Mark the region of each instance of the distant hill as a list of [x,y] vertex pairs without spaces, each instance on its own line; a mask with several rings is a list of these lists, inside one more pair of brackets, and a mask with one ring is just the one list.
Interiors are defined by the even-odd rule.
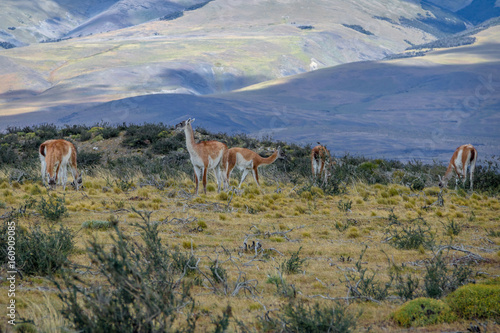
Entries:
[[4,124],[21,125],[30,122],[81,123],[91,124],[97,121],[120,123],[162,122],[172,124],[188,117],[196,117],[196,125],[212,130],[233,133],[248,133],[255,136],[271,135],[276,139],[305,143],[320,141],[336,152],[348,151],[368,156],[400,159],[447,160],[456,147],[464,143],[473,143],[483,156],[500,153],[500,81],[500,55],[497,51],[500,43],[500,25],[478,33],[476,44],[430,52],[426,56],[385,61],[351,63],[267,82],[233,92],[206,96],[183,94],[158,94],[133,97],[105,103],[90,103],[49,108],[44,112],[2,118]]
[[[347,150],[373,156],[401,158],[446,156],[450,148],[466,141],[482,146],[481,152],[499,153],[497,131],[498,90],[495,85],[498,72],[500,32],[495,18],[474,26],[470,13],[495,12],[496,8],[489,1],[395,1],[389,6],[386,0],[322,0],[308,1],[226,0],[204,1],[195,0],[163,1],[116,0],[96,1],[43,0],[36,2],[25,0],[4,0],[0,4],[0,46],[25,46],[0,49],[0,128],[44,122],[54,122],[60,125],[73,123],[162,121],[170,124],[189,115],[197,117],[197,125],[217,131],[243,132],[255,135],[271,134],[276,137],[303,143],[323,142],[337,150]],[[57,42],[36,43],[42,40],[69,39]]]

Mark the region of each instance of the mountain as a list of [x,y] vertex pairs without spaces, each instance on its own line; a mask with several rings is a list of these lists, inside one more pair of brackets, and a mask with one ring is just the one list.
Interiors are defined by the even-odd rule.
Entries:
[[63,107],[53,107],[44,112],[36,112],[19,116],[4,117],[6,123],[17,125],[26,124],[26,119],[36,122],[75,123],[94,123],[98,121],[113,123],[163,122],[173,124],[188,117],[195,117],[198,126],[230,133],[247,133],[251,135],[271,135],[276,139],[305,143],[321,142],[337,153],[348,151],[374,157],[446,161],[457,146],[464,143],[473,143],[484,157],[500,152],[499,112],[500,102],[500,55],[497,51],[500,43],[500,25],[477,33],[475,44],[428,52],[425,56],[390,60],[350,63],[266,82],[232,92],[207,96],[197,96],[189,94],[160,94],[132,97],[104,103],[68,104]]
[[[11,63],[19,72],[1,76],[0,93],[30,102],[21,106],[1,105],[5,113],[42,110],[48,106],[65,103],[66,96],[71,95],[74,103],[92,100],[103,102],[131,96],[169,92],[202,95],[225,92],[261,82],[340,64],[363,60],[375,60],[404,51],[407,47],[433,41],[451,31],[463,30],[467,24],[452,13],[433,7],[425,10],[420,3],[398,1],[389,5],[384,0],[286,1],[255,0],[251,1],[219,0],[210,2],[182,1],[189,11],[183,11],[183,16],[170,20],[158,20],[108,32],[54,43],[33,44],[0,52],[3,62]],[[130,25],[137,16],[151,18],[154,6],[160,3],[151,0],[144,13],[138,16],[140,0],[126,0],[110,3],[97,10],[97,2],[85,1],[76,9],[71,1],[64,2],[60,0],[54,10],[61,18],[65,7],[70,18],[75,18],[80,24],[71,30],[66,27],[60,37],[100,31],[107,24],[122,22]],[[26,3],[9,0],[2,4],[11,9]],[[172,2],[162,2],[165,9],[177,10],[180,5]],[[12,34],[23,31],[23,27],[13,27]],[[37,21],[47,16],[36,12],[40,16]],[[24,5],[20,13],[28,9]],[[49,4],[49,0],[38,5]],[[11,20],[15,15],[7,15]]]
[[[254,135],[271,134],[276,138],[305,143],[320,141],[339,151],[347,150],[367,155],[400,158],[448,156],[449,148],[467,141],[480,146],[482,152],[498,153],[498,138],[492,129],[497,128],[498,92],[497,88],[499,31],[496,18],[476,26],[459,14],[479,4],[475,1],[321,0],[312,1],[284,0],[147,1],[129,0],[101,2],[90,0],[77,3],[67,0],[43,0],[30,7],[28,2],[7,0],[0,4],[5,21],[0,27],[0,36],[7,34],[17,42],[30,45],[0,50],[0,131],[6,127],[51,122],[61,125],[74,123],[162,121],[171,124],[187,116],[197,117],[197,125],[217,131],[244,132]],[[47,21],[59,17],[52,39],[69,38],[55,43],[35,43],[48,36]]]

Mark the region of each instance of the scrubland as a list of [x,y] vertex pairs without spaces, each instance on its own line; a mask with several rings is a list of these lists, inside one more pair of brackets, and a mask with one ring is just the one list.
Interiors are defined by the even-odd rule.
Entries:
[[[500,265],[500,177],[496,159],[483,160],[476,172],[475,191],[468,191],[468,183],[442,190],[437,187],[437,175],[444,172],[444,165],[367,159],[335,152],[337,163],[327,184],[309,177],[309,148],[266,139],[256,140],[242,135],[230,136],[197,129],[198,139],[217,139],[231,146],[245,146],[267,156],[280,144],[288,158],[261,168],[261,188],[249,176],[238,190],[239,173],[234,171],[229,190],[217,193],[214,177],[210,178],[206,193],[195,196],[192,170],[184,144],[184,135],[162,125],[109,127],[102,126],[59,129],[49,126],[11,130],[0,137],[2,165],[0,171],[0,224],[4,236],[7,222],[15,220],[17,277],[16,302],[18,329],[46,331],[202,331],[281,332],[324,331],[397,332],[407,330],[418,332],[464,331],[478,327],[483,331],[492,332],[499,329]],[[80,169],[84,172],[82,189],[75,191],[71,186],[49,190],[41,182],[36,146],[47,138],[63,137],[74,142],[78,148]],[[3,249],[0,301],[4,305],[9,302],[6,257]],[[479,303],[463,289],[481,287]]]

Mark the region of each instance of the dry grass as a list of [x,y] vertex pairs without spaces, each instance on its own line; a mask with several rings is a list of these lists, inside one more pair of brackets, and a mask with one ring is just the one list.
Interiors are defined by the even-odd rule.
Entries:
[[[165,189],[161,191],[151,186],[137,187],[138,179],[132,179],[135,187],[128,191],[108,187],[106,180],[98,171],[95,177],[86,177],[82,191],[56,189],[56,195],[64,195],[69,214],[60,222],[76,233],[76,250],[69,259],[78,265],[91,266],[85,250],[92,237],[109,244],[112,229],[102,230],[81,227],[85,221],[118,221],[119,227],[129,239],[139,239],[139,230],[132,224],[144,222],[133,210],[152,211],[151,221],[162,221],[159,231],[162,241],[170,246],[191,251],[202,258],[201,267],[207,268],[218,253],[221,259],[227,258],[222,249],[228,250],[239,266],[225,266],[230,281],[235,281],[240,270],[246,273],[247,280],[255,279],[258,283],[254,293],[239,293],[235,296],[228,296],[197,285],[193,290],[196,301],[195,311],[200,314],[198,325],[201,330],[210,327],[210,315],[220,315],[227,304],[231,305],[235,317],[251,326],[257,316],[276,308],[287,300],[277,294],[275,285],[266,282],[269,276],[275,275],[280,264],[301,248],[299,257],[306,259],[301,273],[284,275],[288,284],[294,284],[298,298],[305,302],[331,302],[323,298],[345,297],[347,292],[344,273],[352,268],[364,247],[368,247],[362,263],[371,271],[377,271],[377,277],[383,281],[389,280],[388,257],[397,265],[406,264],[407,268],[421,277],[425,272],[421,261],[434,257],[433,252],[427,249],[399,250],[386,243],[390,213],[403,223],[421,217],[431,228],[437,244],[461,246],[485,259],[474,265],[474,270],[483,272],[476,280],[500,275],[500,238],[487,236],[491,231],[498,232],[500,202],[498,198],[486,196],[478,193],[462,196],[453,191],[444,192],[444,207],[431,206],[437,199],[438,188],[431,188],[417,193],[398,185],[369,185],[358,183],[349,187],[347,196],[326,196],[316,189],[314,195],[298,195],[289,184],[280,184],[281,193],[276,193],[276,186],[261,182],[265,185],[259,189],[250,178],[235,195],[222,195],[213,190],[197,197],[191,196],[195,186],[190,179],[176,179]],[[44,278],[27,278],[19,283],[17,297],[19,316],[31,319],[46,331],[54,331],[66,323],[55,309],[60,307],[54,286]],[[402,302],[397,299],[378,304],[371,302],[352,303],[351,308],[364,310],[358,324],[362,331],[401,331],[390,319],[390,315]],[[26,182],[22,185],[0,180],[0,216],[19,206],[29,197],[38,199],[48,193],[41,183]],[[426,332],[464,330],[465,323],[460,321],[426,328]],[[33,211],[29,216],[21,218],[18,223],[27,228],[34,223],[47,223]],[[258,240],[264,251],[255,258],[254,250],[244,251],[244,240],[249,244]],[[458,235],[447,234],[445,226],[451,219],[462,227]],[[350,211],[340,211],[338,201],[353,201]],[[0,303],[5,304],[7,300],[7,285],[3,282]],[[466,253],[450,250],[449,256],[455,259],[464,257]],[[83,279],[100,279],[96,275],[79,273]],[[344,231],[338,225],[349,225]]]

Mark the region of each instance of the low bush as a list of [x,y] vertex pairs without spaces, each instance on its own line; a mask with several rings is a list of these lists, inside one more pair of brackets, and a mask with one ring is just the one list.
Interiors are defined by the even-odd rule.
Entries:
[[110,221],[94,220],[90,220],[82,223],[82,228],[100,230],[106,230],[112,227],[112,223]]
[[55,221],[59,220],[67,213],[67,209],[65,205],[65,199],[60,197],[55,196],[49,196],[47,201],[43,196],[37,206],[38,211],[46,220]]
[[267,332],[309,332],[313,333],[318,332],[340,332],[345,333],[354,332],[355,330],[360,313],[353,313],[347,310],[346,306],[336,302],[333,306],[323,306],[318,303],[311,305],[298,301],[296,302],[291,302],[283,306],[278,313],[274,317],[260,318],[259,321],[262,327],[262,331]]
[[424,289],[427,296],[429,297],[438,299],[454,291],[461,286],[470,282],[474,273],[470,267],[466,265],[457,265],[450,269],[446,264],[444,259],[440,253],[427,264],[426,265],[426,273],[424,277]]
[[88,255],[106,282],[101,281],[82,284],[74,279],[72,271],[64,271],[62,275],[64,286],[54,281],[59,290],[59,296],[63,303],[62,313],[73,325],[74,329],[84,332],[195,332],[197,316],[193,314],[194,302],[190,294],[190,284],[175,274],[173,262],[168,249],[160,240],[157,223],[149,223],[149,214],[140,214],[146,223],[137,226],[142,230],[142,246],[136,242],[128,242],[122,232],[115,226],[111,250],[107,245],[101,244],[94,240],[90,242]]
[[101,164],[102,154],[101,152],[90,152],[82,150],[78,152],[77,159],[77,163],[79,168],[95,166]]
[[404,249],[408,250],[413,249],[417,249],[421,247],[427,248],[431,248],[434,244],[434,236],[431,230],[430,226],[423,225],[414,222],[418,222],[421,220],[410,221],[410,224],[398,226],[394,225],[388,230],[389,237],[388,238],[388,242],[394,247],[400,249]]
[[452,310],[460,317],[467,320],[476,319],[487,319],[499,321],[500,319],[500,285],[470,284],[461,287],[446,297],[446,301]]
[[396,311],[392,315],[393,320],[400,326],[409,328],[410,327],[417,327],[431,325],[446,322],[451,322],[456,320],[456,316],[445,302],[429,298],[424,298],[422,297],[409,301],[404,304]]
[[302,248],[302,247],[296,252],[292,253],[290,259],[285,260],[281,265],[281,271],[286,274],[293,274],[298,273],[302,271],[302,266],[306,260],[305,258],[300,259],[302,258],[299,257],[299,253]]
[[[16,268],[26,275],[51,275],[61,269],[68,261],[67,257],[74,248],[74,236],[70,230],[61,226],[59,229],[51,228],[45,231],[38,226],[29,229],[21,228],[16,224],[15,228],[16,236],[16,242],[15,246],[16,252]],[[5,264],[8,260],[7,254],[9,222],[5,221],[0,230],[0,263]]]
[[393,282],[393,277],[392,275],[389,281],[382,281],[376,278],[378,273],[377,271],[373,271],[364,266],[363,258],[367,249],[367,245],[361,252],[359,259],[356,262],[354,268],[347,270],[344,276],[345,280],[340,282],[345,283],[349,295],[351,295],[354,299],[363,300],[372,300],[381,301],[386,299],[389,295],[389,291]]

